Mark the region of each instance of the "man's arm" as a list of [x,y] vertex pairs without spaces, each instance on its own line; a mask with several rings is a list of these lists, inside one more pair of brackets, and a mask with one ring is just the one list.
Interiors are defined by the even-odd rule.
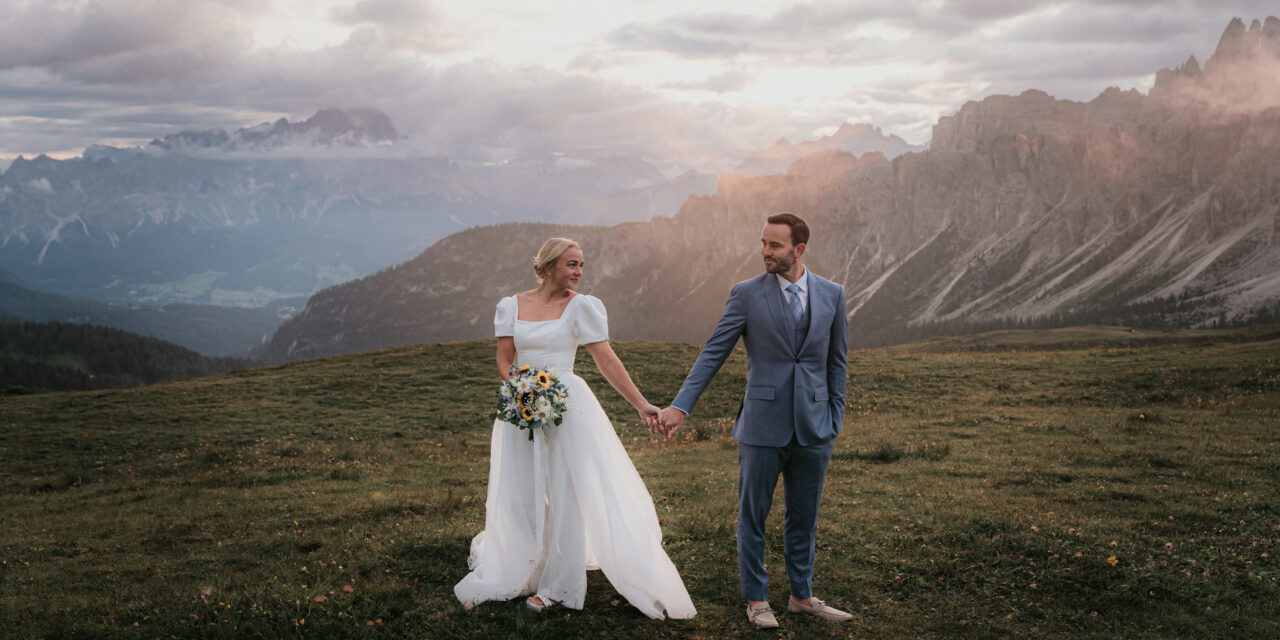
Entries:
[[731,290],[723,315],[712,334],[700,353],[675,399],[663,413],[663,424],[667,426],[666,434],[669,438],[681,426],[684,416],[690,413],[708,384],[727,359],[745,329],[747,304],[746,294],[742,293],[742,286],[738,285]]
[[847,381],[848,353],[848,323],[844,288],[836,285],[840,289],[835,316],[832,323],[827,366],[828,401],[835,435],[839,434],[842,428]]

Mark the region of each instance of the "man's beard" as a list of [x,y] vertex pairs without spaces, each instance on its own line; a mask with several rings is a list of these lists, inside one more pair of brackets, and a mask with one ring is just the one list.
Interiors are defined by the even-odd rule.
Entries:
[[772,264],[766,261],[765,265],[767,273],[774,274],[784,273],[790,270],[794,264],[794,259],[789,256],[785,258],[777,256],[774,256]]

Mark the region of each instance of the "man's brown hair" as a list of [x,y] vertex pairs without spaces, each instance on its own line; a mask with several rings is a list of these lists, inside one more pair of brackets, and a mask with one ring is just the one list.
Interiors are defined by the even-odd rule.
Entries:
[[780,224],[787,225],[790,229],[793,246],[808,243],[810,232],[809,227],[805,220],[793,213],[789,212],[782,212],[770,216],[766,219],[768,224]]

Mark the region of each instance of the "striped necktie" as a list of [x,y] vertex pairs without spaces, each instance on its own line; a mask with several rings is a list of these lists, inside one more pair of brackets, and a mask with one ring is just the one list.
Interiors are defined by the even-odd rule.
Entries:
[[790,295],[788,304],[794,319],[797,323],[801,320],[803,313],[803,309],[799,297],[799,288],[797,284],[793,283],[786,288]]

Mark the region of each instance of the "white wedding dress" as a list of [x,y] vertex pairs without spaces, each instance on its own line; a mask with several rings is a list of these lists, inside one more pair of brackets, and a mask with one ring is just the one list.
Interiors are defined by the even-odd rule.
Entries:
[[555,369],[569,392],[569,406],[561,425],[538,430],[532,443],[526,431],[497,419],[493,429],[485,527],[471,542],[470,571],[455,587],[455,595],[465,604],[507,600],[534,592],[574,609],[582,609],[586,588],[586,569],[601,569],[615,589],[635,607],[652,618],[692,618],[696,612],[680,576],[662,547],[660,530],[652,500],[600,404],[582,378],[572,374],[577,346],[607,340],[607,316],[602,302],[591,296],[579,294],[570,300],[560,318],[547,321],[519,321],[516,297],[502,298],[495,314],[496,336],[514,336],[518,364]]

